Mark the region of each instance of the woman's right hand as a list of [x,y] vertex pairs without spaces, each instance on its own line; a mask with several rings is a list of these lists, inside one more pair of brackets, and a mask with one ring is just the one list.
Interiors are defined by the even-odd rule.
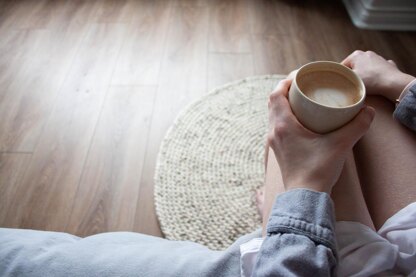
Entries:
[[351,122],[337,130],[324,135],[315,133],[302,126],[293,113],[288,100],[289,89],[292,82],[291,78],[280,81],[270,96],[269,101],[269,127],[268,143],[273,150],[280,167],[284,186],[286,190],[298,188],[304,188],[322,192],[330,193],[334,185],[339,178],[347,156],[355,144],[366,132],[369,128],[374,117],[375,113],[374,109],[367,107],[363,108],[360,112]]
[[396,65],[392,60],[387,60],[375,53],[371,51],[364,52],[359,50],[356,50],[341,63],[352,69],[363,81],[368,95],[381,95],[394,102],[400,95],[403,90],[409,83],[416,78],[399,70]]

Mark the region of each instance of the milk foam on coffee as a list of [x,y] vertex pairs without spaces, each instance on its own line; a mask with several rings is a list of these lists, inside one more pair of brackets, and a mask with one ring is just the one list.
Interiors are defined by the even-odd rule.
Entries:
[[309,72],[299,77],[299,88],[306,96],[314,101],[327,106],[334,107],[344,107],[352,105],[358,102],[361,97],[360,93],[357,89],[357,86],[347,78],[340,74],[329,71],[318,71],[314,72]]

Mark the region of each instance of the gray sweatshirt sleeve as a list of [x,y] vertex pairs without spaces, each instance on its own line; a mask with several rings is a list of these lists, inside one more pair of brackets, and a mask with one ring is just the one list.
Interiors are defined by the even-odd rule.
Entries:
[[416,131],[416,82],[413,82],[411,86],[408,88],[402,93],[405,93],[405,97],[402,99],[394,112],[393,116],[398,120],[404,125],[411,129],[411,130]]
[[267,226],[267,234],[259,252],[253,274],[253,276],[329,276],[334,275],[337,259],[334,224],[335,224],[333,203],[328,194],[304,189],[295,189],[282,194],[276,198]]

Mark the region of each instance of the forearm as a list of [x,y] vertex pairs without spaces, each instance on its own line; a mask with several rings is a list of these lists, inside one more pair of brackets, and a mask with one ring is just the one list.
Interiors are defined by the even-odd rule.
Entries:
[[375,81],[381,82],[381,88],[380,94],[394,103],[400,96],[400,95],[404,90],[408,84],[412,82],[416,78],[411,75],[402,72],[398,70],[389,74],[385,74]]
[[253,275],[254,276],[328,276],[333,275],[337,261],[334,225],[334,211],[332,202],[328,194],[304,189],[290,190],[278,196],[273,207],[267,226],[267,234],[260,250]]

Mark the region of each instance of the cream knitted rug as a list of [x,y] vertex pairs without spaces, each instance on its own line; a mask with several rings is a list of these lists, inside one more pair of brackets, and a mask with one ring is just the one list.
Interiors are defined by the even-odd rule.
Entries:
[[264,173],[264,149],[268,120],[267,102],[270,93],[283,76],[279,75],[270,75],[244,79],[216,89],[206,96],[192,104],[180,114],[164,139],[159,153],[155,178],[155,204],[162,231],[167,239],[195,241],[215,250],[223,249],[231,244],[240,236],[253,231],[260,226],[260,218],[256,209],[254,194],[256,189],[263,185]]

